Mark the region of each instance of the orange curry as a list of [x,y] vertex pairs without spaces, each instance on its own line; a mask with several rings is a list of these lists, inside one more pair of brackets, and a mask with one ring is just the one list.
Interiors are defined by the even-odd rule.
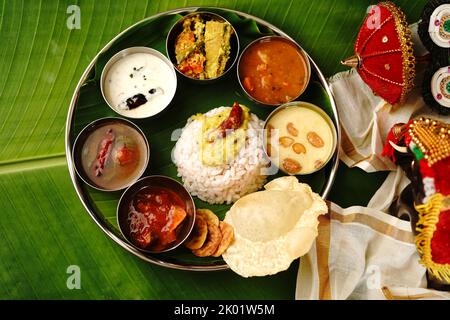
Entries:
[[268,38],[254,43],[244,51],[239,67],[239,74],[241,82],[247,93],[256,100],[265,104],[274,105],[286,103],[298,97],[304,90],[307,85],[309,77],[309,70],[306,61],[299,48],[289,40],[280,38]]

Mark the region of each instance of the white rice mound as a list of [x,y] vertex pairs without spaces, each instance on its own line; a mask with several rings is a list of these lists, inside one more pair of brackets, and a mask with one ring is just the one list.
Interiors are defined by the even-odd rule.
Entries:
[[[248,125],[246,142],[241,148],[234,159],[230,163],[219,166],[207,166],[202,163],[199,155],[201,152],[197,137],[200,133],[202,128],[202,121],[189,118],[173,151],[172,158],[178,170],[178,176],[182,178],[184,186],[193,195],[211,204],[232,203],[236,201],[243,196],[258,190],[265,184],[266,176],[263,174],[269,163],[263,149],[261,134],[264,124],[256,115],[251,114]],[[204,115],[207,117],[211,117],[225,110],[227,107],[220,107],[211,110]]]

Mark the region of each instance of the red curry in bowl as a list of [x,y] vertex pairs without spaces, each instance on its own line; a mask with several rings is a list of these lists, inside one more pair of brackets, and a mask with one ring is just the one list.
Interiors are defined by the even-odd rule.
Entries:
[[117,221],[122,235],[135,247],[140,250],[151,253],[156,253],[163,252],[174,249],[186,240],[192,230],[195,219],[195,206],[191,196],[181,183],[171,178],[164,176],[155,175],[142,178],[126,190],[120,199],[117,210]]
[[294,100],[300,96],[306,88],[308,84],[310,76],[310,66],[309,61],[301,48],[294,42],[286,38],[279,36],[268,36],[257,40],[248,45],[241,55],[238,66],[238,76],[241,86],[250,98],[260,103],[268,105],[279,105]]
[[141,248],[157,251],[164,250],[177,239],[177,229],[184,221],[187,215],[186,210],[186,205],[178,194],[166,188],[150,186],[139,191],[134,197],[129,206],[128,217],[128,221],[130,228],[130,237],[133,243]]

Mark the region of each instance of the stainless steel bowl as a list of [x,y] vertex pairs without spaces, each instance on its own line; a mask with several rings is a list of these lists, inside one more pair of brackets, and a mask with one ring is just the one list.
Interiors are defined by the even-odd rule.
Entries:
[[[326,121],[330,128],[332,132],[333,144],[330,153],[328,157],[319,168],[316,168],[316,170],[309,172],[295,174],[298,175],[308,175],[318,171],[325,167],[332,158],[336,151],[338,143],[338,138],[337,131],[335,125],[331,119],[324,110],[317,106],[313,104],[308,102],[298,101],[292,101],[294,102],[289,102],[282,105],[273,110],[266,119],[264,125],[264,132],[267,132],[267,127],[270,120],[272,118],[278,113],[288,108],[307,108],[312,110],[318,113]],[[267,148],[267,136],[265,133],[264,138],[263,147],[266,154],[269,159],[271,159],[268,153]],[[272,163],[285,173],[289,174],[281,166],[277,166],[277,164],[272,162]]]
[[[220,15],[210,12],[202,11],[187,14],[173,25],[168,34],[166,40],[166,52],[176,71],[181,77],[198,84],[206,84],[213,83],[220,79],[224,78],[228,74],[235,64],[238,58],[240,47],[238,34],[232,24]],[[207,21],[212,20],[226,22],[232,27],[233,33],[230,39],[230,44],[231,48],[230,52],[230,56],[227,62],[225,70],[223,74],[215,78],[209,79],[198,79],[190,77],[181,72],[177,67],[177,63],[175,55],[175,43],[177,36],[181,33],[183,26],[183,22],[187,19],[198,14]]]
[[[195,221],[195,205],[192,197],[182,184],[171,178],[159,175],[145,177],[139,180],[132,185],[124,192],[119,201],[117,208],[117,223],[122,234],[129,244],[141,251],[148,253],[157,253],[166,252],[174,249],[181,245],[189,236],[193,228]],[[149,186],[162,187],[170,190],[178,194],[185,203],[187,216],[180,227],[182,228],[177,231],[177,236],[176,241],[169,245],[166,249],[159,251],[144,249],[137,246],[131,241],[128,219],[129,210],[129,206],[136,193]]]
[[296,42],[283,36],[275,35],[270,35],[272,36],[267,36],[259,38],[253,41],[247,45],[240,55],[238,60],[237,67],[237,76],[240,86],[242,90],[248,98],[257,103],[261,105],[272,106],[277,106],[281,104],[277,103],[272,104],[265,102],[259,100],[252,96],[245,88],[243,84],[241,78],[240,69],[242,58],[251,47],[258,43],[270,41],[274,39],[284,41],[296,47],[305,62],[307,70],[306,69],[307,75],[306,84],[296,97],[293,97],[290,101],[298,99],[306,89],[308,86],[311,74],[311,67],[308,55],[305,52]]
[[[129,118],[141,119],[146,118],[152,117],[164,111],[168,106],[173,99],[177,88],[177,78],[172,63],[162,54],[158,51],[154,49],[147,47],[131,47],[121,51],[117,53],[107,62],[102,71],[100,82],[100,87],[102,95],[105,101],[111,109],[122,116]],[[105,93],[106,81],[106,77],[109,71],[114,64],[118,61],[122,59],[127,56],[136,53],[143,53],[150,54],[158,58],[170,68],[173,74],[173,83],[175,87],[174,93],[170,98],[168,103],[159,111],[155,113],[148,116],[138,117],[131,116],[120,110],[111,104],[107,97]]]
[[[81,179],[92,188],[102,191],[108,191],[110,192],[125,189],[139,179],[145,171],[148,165],[150,153],[150,149],[148,141],[145,135],[138,126],[133,123],[132,122],[122,118],[117,118],[109,117],[107,118],[102,118],[94,121],[87,125],[78,135],[73,145],[72,154],[72,162],[76,172]],[[123,124],[133,129],[142,137],[145,144],[144,148],[147,154],[145,161],[138,176],[134,179],[132,179],[118,188],[112,189],[103,188],[92,181],[87,175],[81,164],[82,150],[85,142],[91,133],[100,127],[110,124],[115,122]]]

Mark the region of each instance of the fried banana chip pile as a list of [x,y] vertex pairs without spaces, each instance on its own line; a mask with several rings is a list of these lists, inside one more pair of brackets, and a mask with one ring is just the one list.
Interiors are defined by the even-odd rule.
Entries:
[[185,243],[185,247],[191,250],[193,254],[199,257],[209,257],[207,256],[219,257],[223,254],[234,240],[234,231],[231,225],[219,220],[219,218],[211,211],[207,209],[197,209],[196,214],[196,219],[193,230],[190,236]]

